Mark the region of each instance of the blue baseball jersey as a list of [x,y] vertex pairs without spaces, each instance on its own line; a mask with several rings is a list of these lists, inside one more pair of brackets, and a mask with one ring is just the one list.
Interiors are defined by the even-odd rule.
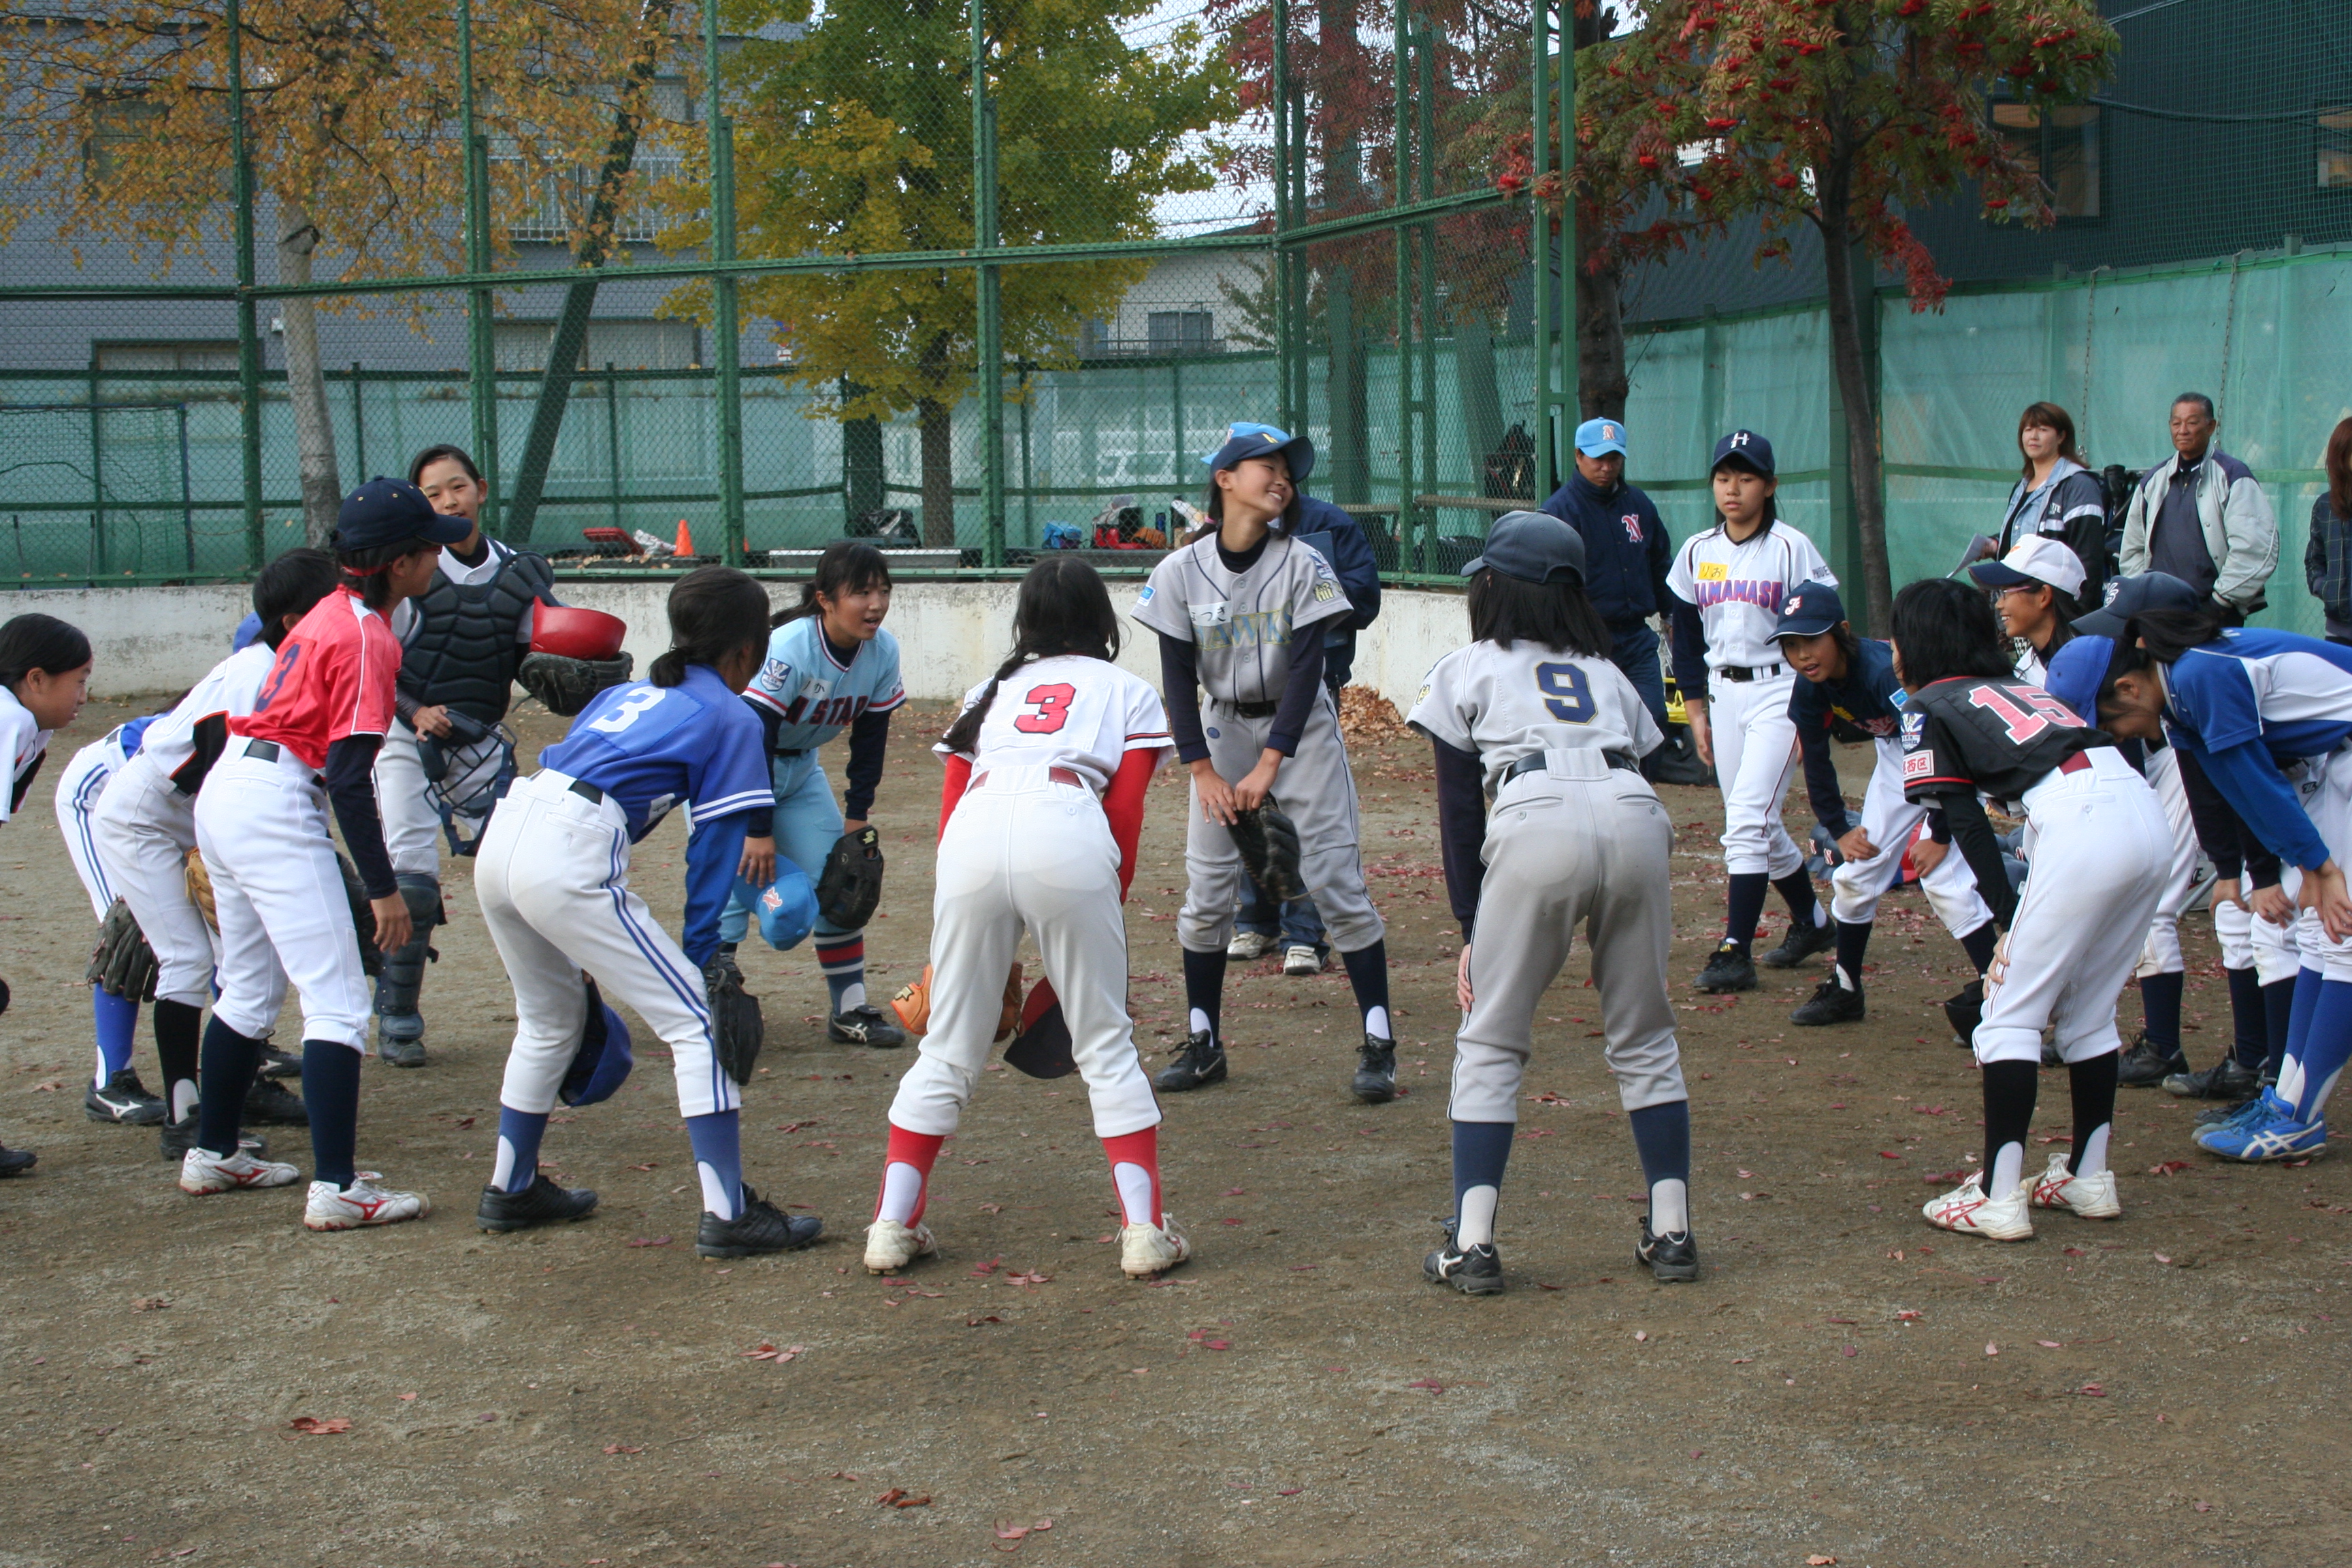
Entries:
[[1820,823],[1835,837],[1843,837],[1855,823],[1846,808],[1829,742],[1898,741],[1909,698],[1894,671],[1890,644],[1877,639],[1857,638],[1855,653],[1843,679],[1816,683],[1801,678],[1793,683],[1788,710],[1800,739],[1809,800]]
[[905,702],[898,643],[887,629],[879,629],[872,639],[858,645],[846,666],[837,659],[822,632],[822,616],[814,614],[791,620],[772,632],[763,665],[743,694],[744,699],[775,713],[780,720],[773,743],[778,752],[814,750],[833,739],[866,712],[892,710]]
[[2208,775],[2268,848],[2305,869],[2317,869],[2330,852],[2279,769],[2301,759],[2325,755],[2352,739],[2352,649],[2294,633],[2242,627],[2225,631],[2215,641],[2186,652],[2167,672],[2166,718],[2174,736],[2198,756]]

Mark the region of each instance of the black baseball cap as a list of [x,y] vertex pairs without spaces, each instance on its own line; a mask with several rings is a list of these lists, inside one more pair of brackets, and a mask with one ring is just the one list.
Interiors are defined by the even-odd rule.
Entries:
[[1803,584],[1788,598],[1772,636],[1774,640],[1790,637],[1819,637],[1848,619],[1837,590],[1823,582],[1811,581]]
[[1468,578],[1486,567],[1517,580],[1542,584],[1564,581],[1584,582],[1585,552],[1583,538],[1574,527],[1546,513],[1517,510],[1499,516],[1491,526],[1482,553],[1461,567],[1461,574]]
[[418,539],[440,546],[462,544],[477,525],[464,517],[438,513],[418,487],[404,481],[379,476],[367,481],[341,501],[331,543],[338,551],[355,553]]
[[1775,477],[1775,460],[1770,442],[1759,434],[1745,429],[1737,429],[1717,440],[1710,468],[1711,473],[1728,465],[1744,468],[1768,479]]
[[2109,581],[2104,606],[2074,620],[2071,626],[2078,633],[2124,639],[2129,619],[2145,611],[2158,609],[2195,609],[2206,603],[2205,596],[2189,583],[2165,573],[2151,572]]

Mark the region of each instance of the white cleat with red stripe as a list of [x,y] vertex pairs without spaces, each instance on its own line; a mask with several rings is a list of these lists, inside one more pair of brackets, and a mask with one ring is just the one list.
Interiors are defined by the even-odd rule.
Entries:
[[429,1202],[424,1194],[382,1189],[373,1184],[382,1179],[379,1173],[360,1172],[352,1184],[340,1188],[330,1183],[315,1181],[310,1184],[303,1220],[305,1227],[316,1231],[335,1231],[386,1225],[424,1217],[429,1213]]
[[300,1173],[294,1165],[260,1160],[242,1149],[226,1157],[217,1156],[197,1146],[184,1153],[178,1184],[184,1192],[198,1196],[236,1190],[282,1187],[299,1180]]
[[2021,1183],[2000,1199],[1988,1198],[1983,1192],[1983,1171],[1973,1172],[1959,1187],[1926,1204],[1922,1212],[1928,1224],[1948,1230],[2007,1242],[2029,1239],[2033,1236],[2025,1187]]
[[2024,1184],[2032,1208],[2066,1209],[2084,1218],[2108,1219],[2119,1217],[2121,1212],[2114,1173],[2107,1169],[2087,1175],[2077,1175],[2068,1171],[2066,1155],[2053,1153],[2046,1172]]

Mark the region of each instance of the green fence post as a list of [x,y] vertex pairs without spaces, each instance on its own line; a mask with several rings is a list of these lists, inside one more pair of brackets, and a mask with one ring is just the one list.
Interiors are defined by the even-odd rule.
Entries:
[[1267,260],[1272,272],[1277,420],[1281,428],[1295,435],[1303,431],[1303,410],[1296,404],[1291,367],[1302,302],[1294,298],[1290,258],[1282,243],[1286,234],[1298,220],[1290,205],[1292,162],[1288,46],[1288,0],[1274,0],[1272,11],[1273,42],[1272,74],[1275,198],[1274,236]]
[[241,58],[241,16],[239,0],[226,0],[225,16],[233,164],[233,195],[237,297],[236,307],[242,492],[247,571],[258,572],[266,552],[262,504],[260,395],[260,350],[255,301],[250,291],[256,285],[256,249],[253,183],[244,100]]
[[[723,561],[739,567],[744,560],[745,502],[743,495],[739,311],[737,284],[731,272],[713,272],[713,350],[715,358]],[[711,260],[727,264],[736,259],[732,126],[722,107],[718,5],[703,0],[709,131],[713,182]]]
[[[467,289],[469,394],[474,456],[486,483],[480,520],[485,532],[499,533],[499,489],[492,295],[487,287],[477,285]],[[470,0],[458,0],[457,19],[462,132],[465,153],[466,266],[477,278],[490,271],[488,167],[488,141],[478,132],[472,56]]]
[[982,260],[978,268],[978,332],[976,388],[982,416],[982,506],[985,529],[983,562],[990,568],[1004,564],[1005,528],[1000,268],[985,259],[999,245],[995,156],[995,107],[986,84],[986,44],[982,0],[971,0],[971,52],[973,122],[973,182],[976,241]]
[[608,361],[605,365],[606,419],[608,441],[609,492],[610,524],[616,529],[623,528],[622,484],[620,458],[620,433],[615,371],[614,363]]
[[[1423,316],[1421,380],[1422,394],[1422,483],[1433,491],[1441,489],[1438,470],[1438,412],[1436,341],[1440,318],[1436,266],[1438,227],[1434,219],[1421,225],[1419,291]],[[1418,23],[1416,127],[1423,155],[1419,166],[1420,196],[1426,201],[1435,197],[1434,76],[1434,28],[1425,13]],[[1423,559],[1433,559],[1436,517],[1434,508],[1416,512],[1416,527],[1423,541]],[[1404,532],[1401,517],[1399,534],[1401,542]]]
[[1182,362],[1178,358],[1171,361],[1172,451],[1171,483],[1181,489],[1184,482],[1187,442],[1183,413]]
[[196,567],[196,551],[193,523],[193,506],[187,431],[187,405],[181,402],[175,407],[180,461],[183,523],[186,569],[193,574]]
[[351,408],[356,471],[362,480],[370,476],[366,454],[366,441],[364,430],[364,408],[362,384],[363,371],[362,362],[353,361],[350,367]]
[[100,382],[97,353],[94,347],[90,356],[88,389],[91,492],[91,570],[100,575],[109,570],[106,533],[106,515]]
[[1032,460],[1032,438],[1030,401],[1025,389],[1034,367],[1024,362],[1017,369],[1017,384],[1021,393],[1018,409],[1021,479],[1025,542],[1035,542],[1041,539],[1034,518]]
[[[1550,226],[1541,196],[1531,195],[1529,227],[1534,313],[1533,342],[1535,366],[1535,490],[1538,497],[1547,492],[1554,469],[1554,410],[1558,403],[1553,345],[1556,282]],[[1540,186],[1551,165],[1551,43],[1547,5],[1539,0],[1532,10],[1533,86],[1530,186]]]

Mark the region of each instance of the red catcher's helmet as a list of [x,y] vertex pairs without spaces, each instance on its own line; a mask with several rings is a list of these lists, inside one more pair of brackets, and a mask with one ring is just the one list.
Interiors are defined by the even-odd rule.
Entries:
[[534,608],[530,650],[590,661],[610,660],[620,652],[627,625],[614,615],[583,607],[541,605]]

